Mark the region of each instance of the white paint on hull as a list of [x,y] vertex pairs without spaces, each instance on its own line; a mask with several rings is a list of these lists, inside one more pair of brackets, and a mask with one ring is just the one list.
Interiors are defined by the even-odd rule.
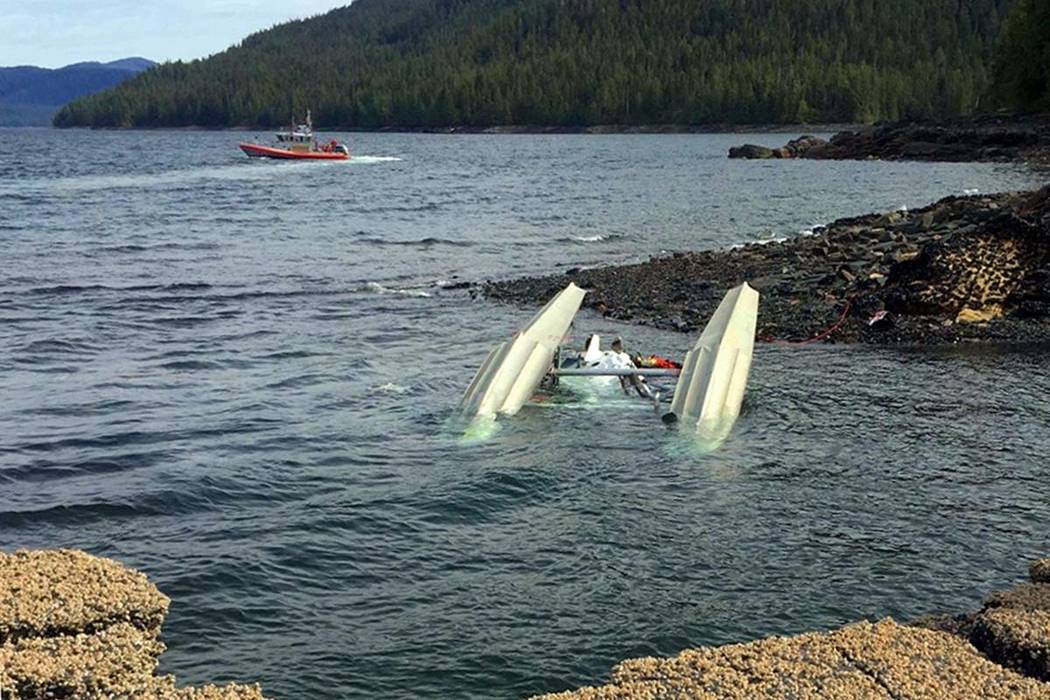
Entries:
[[739,415],[749,376],[756,330],[759,294],[745,282],[727,293],[691,351],[686,356],[676,387],[670,411],[682,426],[693,426],[705,430],[726,430]]
[[528,325],[511,339],[493,350],[479,369],[461,400],[460,408],[464,413],[475,416],[515,415],[536,392],[552,365],[556,351],[566,336],[586,292],[572,283],[547,303]]

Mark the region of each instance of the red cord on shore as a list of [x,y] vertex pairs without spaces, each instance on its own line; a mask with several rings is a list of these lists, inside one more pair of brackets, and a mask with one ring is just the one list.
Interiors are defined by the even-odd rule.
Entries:
[[762,342],[766,342],[780,345],[793,346],[807,345],[825,340],[843,325],[848,315],[851,308],[852,300],[847,300],[844,309],[836,322],[831,326],[819,334],[806,340],[796,341],[779,340],[768,336],[760,336],[758,339]]

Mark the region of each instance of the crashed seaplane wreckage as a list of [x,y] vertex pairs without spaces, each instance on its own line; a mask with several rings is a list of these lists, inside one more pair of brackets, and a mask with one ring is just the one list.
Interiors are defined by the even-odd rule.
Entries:
[[537,393],[544,381],[569,376],[602,377],[620,377],[635,383],[645,376],[678,376],[669,410],[663,416],[664,422],[699,428],[730,425],[740,412],[750,370],[756,329],[759,294],[745,282],[727,293],[692,349],[688,352],[680,369],[567,367],[559,364],[560,348],[587,292],[571,283],[547,303],[525,328],[491,351],[471,381],[460,403],[460,409],[468,417],[493,418],[500,414],[512,417]]

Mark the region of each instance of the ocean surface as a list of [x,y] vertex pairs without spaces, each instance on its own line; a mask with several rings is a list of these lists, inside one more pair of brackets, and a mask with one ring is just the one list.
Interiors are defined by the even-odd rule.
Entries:
[[[974,609],[985,592],[1021,579],[1029,559],[1050,553],[1050,357],[1045,348],[758,347],[744,414],[722,447],[707,452],[656,419],[650,406],[622,397],[579,396],[528,408],[485,439],[466,440],[453,412],[459,396],[489,349],[535,312],[472,298],[459,284],[789,236],[837,217],[925,205],[942,196],[1032,187],[1048,177],[1016,165],[727,160],[726,148],[745,141],[779,145],[794,134],[630,136],[350,135],[352,162],[296,164],[250,161],[237,150],[237,133],[0,130],[0,547],[79,547],[142,569],[172,600],[161,667],[184,683],[256,679],[273,698],[510,698],[602,681],[620,658],[836,626],[850,620]],[[578,340],[591,331],[623,335],[630,350],[679,355],[693,342],[689,336],[621,325],[585,311],[577,321]]]

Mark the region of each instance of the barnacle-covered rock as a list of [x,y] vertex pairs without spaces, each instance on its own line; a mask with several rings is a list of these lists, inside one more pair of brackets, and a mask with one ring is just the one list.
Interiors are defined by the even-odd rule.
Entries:
[[[1029,676],[1050,682],[1050,611],[1003,607],[987,609],[977,616],[971,638],[974,644],[990,658],[1001,664],[1015,669]],[[1050,685],[1046,695],[1050,699]]]
[[1050,611],[1050,584],[1040,583],[1022,583],[1009,590],[994,592],[985,598],[985,609],[994,608],[1012,608],[1026,610],[1037,610]]
[[71,550],[52,551],[20,551],[13,554],[0,553],[0,689],[5,700],[39,700],[57,698],[89,700],[265,700],[258,685],[227,685],[177,688],[173,676],[153,676],[164,645],[157,639],[170,602],[145,576],[114,561]]
[[0,642],[29,637],[44,637],[97,631],[119,623],[127,623],[141,630],[156,633],[166,615],[170,601],[141,573],[129,569],[114,561],[71,550],[49,550],[45,551],[19,551],[12,554],[0,553]]
[[981,656],[969,643],[951,634],[899,625],[889,618],[876,623],[861,622],[829,633],[813,633],[787,638],[773,638],[742,644],[688,650],[670,659],[643,658],[623,662],[614,669],[612,684],[543,696],[547,700],[606,700],[692,698],[699,700],[733,700],[749,698],[793,698],[799,700],[831,698],[877,700],[904,698],[915,700],[978,698],[989,700],[1047,700],[1050,687],[1002,667]]
[[258,684],[231,684],[220,686],[210,684],[198,687],[176,688],[175,679],[171,675],[152,679],[154,683],[141,700],[208,700],[265,700]]
[[31,700],[56,697],[99,698],[119,694],[143,694],[151,687],[153,673],[164,647],[154,636],[127,623],[122,622],[94,632],[50,637],[23,637],[0,646],[0,688],[4,688],[4,697],[13,700]]
[[1029,568],[1029,572],[1032,582],[1037,583],[1050,583],[1050,558],[1045,558],[1032,563]]

